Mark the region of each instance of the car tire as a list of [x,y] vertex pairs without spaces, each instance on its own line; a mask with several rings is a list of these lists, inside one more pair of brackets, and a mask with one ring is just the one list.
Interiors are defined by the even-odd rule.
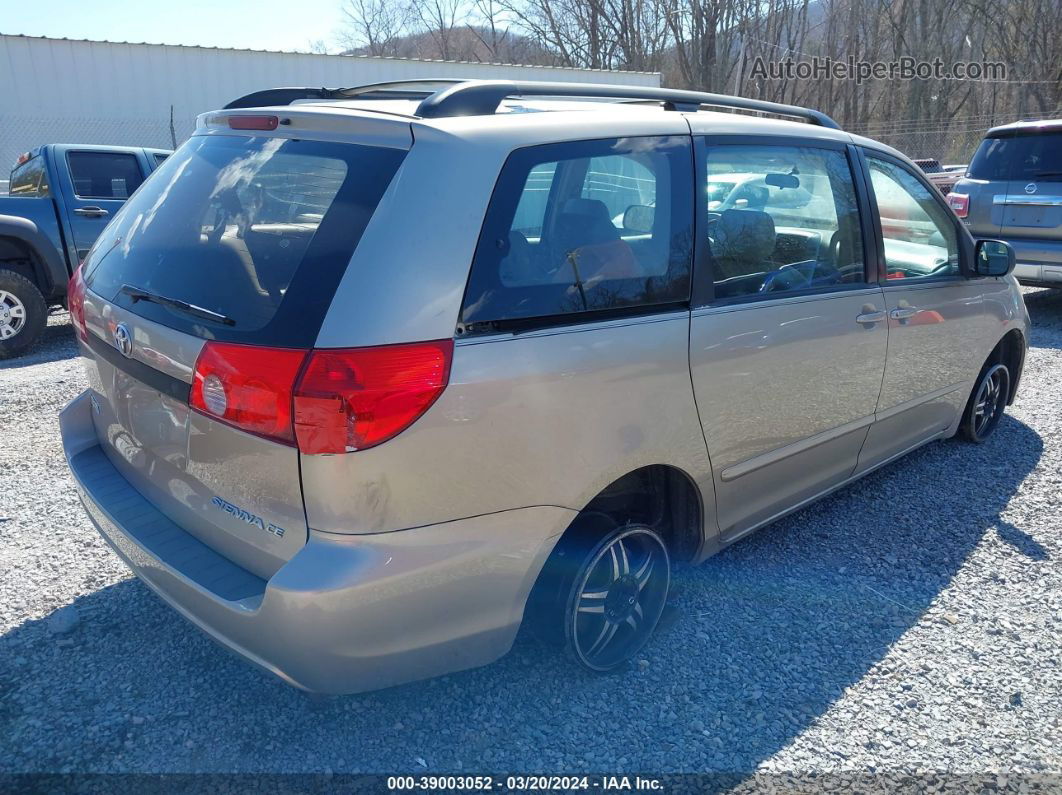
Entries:
[[11,358],[23,354],[37,341],[47,323],[48,309],[43,296],[35,284],[20,274],[10,270],[0,269],[0,358]]
[[666,543],[654,529],[644,524],[619,525],[605,514],[586,514],[579,517],[553,552],[529,604],[536,635],[552,644],[565,647],[568,654],[581,666],[596,673],[609,673],[622,668],[645,646],[664,611],[670,585],[670,561]]
[[992,435],[1004,413],[1010,390],[1011,378],[1009,370],[1002,362],[989,362],[982,370],[977,379],[960,423],[960,434],[966,440],[973,443],[982,443]]

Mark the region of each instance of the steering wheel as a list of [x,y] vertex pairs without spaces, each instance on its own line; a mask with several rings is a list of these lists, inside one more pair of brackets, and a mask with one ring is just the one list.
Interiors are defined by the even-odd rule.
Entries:
[[933,276],[952,268],[952,264],[950,260],[945,260],[937,265],[927,273],[922,275],[923,278]]
[[807,281],[806,277],[790,263],[782,266],[776,270],[768,272],[758,292],[762,293],[786,290],[797,288],[802,281]]

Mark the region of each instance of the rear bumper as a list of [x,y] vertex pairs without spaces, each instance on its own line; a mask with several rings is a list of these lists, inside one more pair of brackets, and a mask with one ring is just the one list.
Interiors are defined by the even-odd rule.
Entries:
[[1030,286],[1062,287],[1062,240],[1028,240],[1016,238],[1004,238],[1014,249],[1017,263],[1014,273],[1020,283]]
[[517,633],[528,593],[557,538],[575,516],[571,510],[549,506],[533,507],[390,533],[345,536],[311,531],[307,544],[268,580],[255,577],[184,531],[152,505],[123,478],[97,442],[88,392],[75,399],[60,415],[64,449],[82,501],[95,527],[135,574],[181,614],[221,644],[295,686],[316,692],[345,693],[374,689],[485,664],[507,652]]

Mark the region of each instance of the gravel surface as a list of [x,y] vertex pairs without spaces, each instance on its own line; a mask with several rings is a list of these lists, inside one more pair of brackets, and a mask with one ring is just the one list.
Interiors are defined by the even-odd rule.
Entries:
[[703,565],[678,571],[667,620],[637,666],[610,678],[586,675],[524,636],[506,658],[485,668],[370,694],[314,701],[223,652],[138,583],[96,535],[78,503],[61,451],[55,414],[85,385],[66,315],[53,316],[45,344],[32,356],[0,366],[0,771],[164,771],[551,772],[785,771],[803,773],[911,771],[1062,773],[1062,541],[1059,536],[1062,497],[1062,292],[1026,292],[1036,329],[1020,396],[990,442],[979,447],[953,441],[937,442],[724,551]]

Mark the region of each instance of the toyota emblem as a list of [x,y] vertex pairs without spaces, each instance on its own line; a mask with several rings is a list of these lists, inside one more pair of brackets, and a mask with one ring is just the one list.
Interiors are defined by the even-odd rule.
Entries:
[[1032,194],[1036,192],[1037,188],[1036,183],[1030,183],[1025,186],[1024,190],[1028,194]]
[[123,355],[127,357],[131,356],[132,350],[132,338],[128,328],[124,323],[120,323],[115,327],[113,335],[116,347]]

